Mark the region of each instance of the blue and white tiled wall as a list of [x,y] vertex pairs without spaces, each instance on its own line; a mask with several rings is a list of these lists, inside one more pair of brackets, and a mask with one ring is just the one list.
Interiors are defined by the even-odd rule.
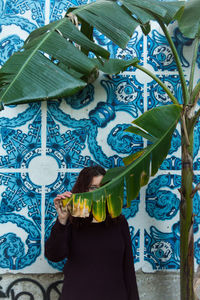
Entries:
[[[26,105],[10,106],[0,113],[0,226],[0,272],[44,273],[55,272],[62,269],[63,263],[51,263],[44,258],[44,241],[49,234],[56,217],[56,212],[53,205],[53,199],[58,194],[71,189],[80,170],[84,167],[98,163],[107,169],[116,166],[122,165],[122,158],[147,145],[143,139],[123,131],[131,122],[145,111],[157,106],[170,103],[166,94],[151,78],[137,70],[131,68],[121,75],[110,77],[103,75],[93,84],[89,85],[75,97],[70,97],[59,102],[57,100]],[[179,268],[179,209],[180,197],[177,190],[180,186],[181,163],[180,156],[180,131],[178,126],[173,137],[171,148],[157,175],[142,189],[138,198],[133,201],[130,209],[123,208],[123,212],[129,222],[136,267],[148,272],[155,270],[175,270]],[[0,62],[2,66],[11,54],[19,49],[31,31],[63,16],[68,7],[85,3],[85,1],[37,0],[0,0]],[[96,32],[96,41],[111,51],[112,57],[127,58],[138,56],[146,67],[162,78],[176,96],[180,96],[180,84],[170,49],[160,29],[153,22],[151,34],[145,38],[138,29],[134,34],[126,49],[122,50]],[[191,41],[183,37],[173,23],[171,31],[186,74],[190,65]],[[200,241],[199,226],[200,222],[199,195],[196,195],[194,200],[195,222],[195,263],[200,264]],[[199,157],[200,147],[200,124],[197,124],[195,131],[194,162],[196,183],[200,181],[200,161]],[[199,77],[200,58],[196,70],[196,81]]]

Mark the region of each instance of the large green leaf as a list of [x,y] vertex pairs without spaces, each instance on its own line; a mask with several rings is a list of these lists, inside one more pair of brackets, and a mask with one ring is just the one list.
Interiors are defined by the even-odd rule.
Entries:
[[[100,0],[95,2],[75,8],[69,9],[70,13],[72,11],[74,15],[78,16],[80,22],[84,19],[84,27],[88,22],[88,26],[94,27],[120,47],[125,48],[133,33],[137,26],[140,24],[143,30],[145,24],[147,24],[150,20],[154,20],[158,18],[168,25],[172,21],[180,14],[184,7],[184,2],[180,1],[168,1],[162,2],[158,0],[121,0],[120,2],[111,0]],[[148,33],[148,30],[145,31]]]
[[0,101],[5,105],[20,103],[26,103],[30,101],[41,100],[46,100],[57,97],[62,97],[71,95],[77,92],[87,85],[87,78],[91,78],[91,74],[96,74],[97,68],[94,62],[76,47],[73,44],[77,43],[86,50],[90,50],[98,56],[107,59],[109,56],[109,52],[92,42],[74,26],[68,18],[63,19],[52,23],[36,30],[31,33],[20,51],[14,54],[4,65],[0,71],[4,76],[0,76]]
[[[110,74],[117,69],[117,73],[126,69],[125,64],[116,61],[109,64],[105,60],[109,58],[109,52],[104,49],[93,42],[93,27],[97,28],[100,32],[106,36],[119,46],[124,48],[130,39],[137,26],[141,25],[143,31],[146,35],[150,31],[149,21],[156,18],[168,24],[178,13],[179,15],[182,8],[182,2],[178,1],[174,2],[163,2],[156,0],[122,0],[121,2],[108,0],[102,0],[70,9],[67,13],[67,17],[47,25],[34,31],[30,34],[21,50],[13,55],[5,64],[0,71],[4,75],[0,77],[0,103],[4,105],[24,103],[41,100],[48,100],[54,98],[70,96],[74,94],[85,87],[87,83],[94,81],[98,75],[98,69],[108,71]],[[87,56],[93,52],[99,60],[94,60]],[[79,28],[70,21],[72,20],[76,21],[77,17],[80,23]]]
[[158,0],[123,0],[121,1],[126,8],[130,10],[132,14],[136,16],[136,18],[144,24],[150,21],[158,18],[163,21],[167,25],[172,21],[180,14],[184,7],[184,2],[182,1],[166,1],[162,2]]
[[73,14],[79,17],[80,21],[83,20],[89,24],[94,27],[120,47],[125,48],[128,42],[132,36],[134,31],[139,24],[138,22],[117,3],[117,1],[105,0],[101,0],[82,6],[78,7],[77,9],[73,10]]
[[131,66],[135,66],[139,61],[139,60],[136,56],[135,58],[127,60],[114,59],[110,59],[102,64],[96,59],[93,59],[98,68],[98,69],[107,74],[117,74],[126,70],[127,68]]
[[149,146],[138,153],[133,154],[124,159],[125,166],[113,168],[108,170],[102,181],[104,185],[94,192],[78,194],[74,194],[72,198],[64,200],[64,205],[71,201],[73,204],[74,208],[78,207],[83,209],[87,208],[91,210],[96,220],[101,221],[105,219],[106,203],[110,214],[113,218],[118,216],[121,212],[123,203],[123,194],[124,188],[126,185],[127,195],[127,206],[130,206],[132,200],[136,198],[141,187],[148,183],[149,177],[155,174],[169,151],[171,142],[171,138],[181,114],[182,106],[172,104],[172,105],[158,107],[144,113],[144,114],[132,123],[138,126],[127,128],[127,131],[141,135],[153,142]]
[[[179,16],[183,13],[185,5],[185,1],[173,1],[165,2],[165,1],[160,3],[163,8],[166,9],[166,13],[165,16],[160,18],[163,22],[167,25],[171,22],[178,19]],[[158,16],[159,18],[159,15]]]
[[180,16],[179,21],[179,26],[180,30],[183,34],[185,36],[189,38],[191,38],[200,37],[200,1],[198,0],[191,0],[186,2],[184,11],[182,15]]

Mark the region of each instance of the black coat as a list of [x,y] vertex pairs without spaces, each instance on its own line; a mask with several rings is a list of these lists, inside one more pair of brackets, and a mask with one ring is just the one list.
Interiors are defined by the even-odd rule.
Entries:
[[45,245],[45,256],[50,260],[56,262],[62,260],[67,257],[67,261],[64,267],[64,281],[61,300],[138,300],[139,298],[135,274],[131,241],[128,224],[124,216],[120,223],[113,223],[108,226],[104,222],[100,223],[93,223],[84,226],[78,229],[76,226],[68,222],[65,226],[60,224],[57,220],[52,229],[51,234]]

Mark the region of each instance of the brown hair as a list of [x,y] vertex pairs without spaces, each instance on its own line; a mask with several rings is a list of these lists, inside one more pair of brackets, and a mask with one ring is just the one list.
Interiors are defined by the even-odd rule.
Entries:
[[90,184],[91,184],[93,177],[102,175],[103,177],[106,173],[106,172],[104,168],[98,165],[95,166],[87,167],[81,170],[74,186],[73,187],[71,192],[74,193],[79,193],[88,192]]
[[[104,168],[98,165],[94,166],[88,167],[86,167],[82,169],[71,191],[73,193],[80,193],[87,192],[92,181],[93,177],[103,175],[103,177],[106,173],[106,172]],[[91,223],[93,219],[93,215],[90,212],[90,216],[85,218],[77,217],[70,216],[70,222],[75,225],[79,228],[83,226]],[[121,220],[121,216],[118,217],[114,219],[111,218],[108,212],[107,207],[106,210],[106,218],[105,223],[106,225],[110,225],[111,223],[115,223],[116,221]]]

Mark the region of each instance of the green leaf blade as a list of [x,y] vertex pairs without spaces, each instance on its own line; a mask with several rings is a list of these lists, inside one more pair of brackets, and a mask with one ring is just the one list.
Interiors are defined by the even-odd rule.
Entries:
[[123,205],[124,189],[124,178],[120,178],[115,182],[114,182],[112,186],[107,186],[106,191],[106,196],[108,211],[111,217],[114,218],[118,217],[121,213]]
[[[21,51],[17,52],[6,62],[0,71],[0,74],[8,74],[0,77],[0,101],[5,105],[25,103],[34,101],[47,100],[54,98],[70,96],[76,93],[85,87],[88,81],[97,76],[97,69],[94,62],[67,40],[74,37],[77,41],[81,37],[81,43],[86,48],[91,46],[95,53],[102,54],[104,58],[109,58],[109,52],[92,42],[73,25],[68,18],[65,18],[38,29],[30,34],[29,38],[25,42],[24,46]],[[54,58],[50,61],[49,56]],[[54,63],[55,60],[59,61]]]
[[102,0],[97,2],[92,3],[89,5],[85,5],[84,8],[82,7],[76,9],[72,12],[76,15],[81,19],[82,19],[93,27],[94,27],[106,36],[120,47],[125,48],[133,33],[136,28],[139,24],[137,21],[124,11],[122,7],[121,7],[113,1],[106,0]]
[[[95,201],[95,211],[96,217],[105,215],[102,212],[102,205],[105,205],[105,201],[98,204],[98,199],[102,199],[106,200],[109,212],[112,218],[119,216],[122,210],[123,202],[123,194],[124,188],[126,185],[127,197],[127,206],[130,207],[131,201],[137,197],[141,187],[147,184],[151,175],[155,175],[159,167],[166,156],[170,148],[170,143],[172,135],[177,123],[180,118],[182,110],[182,106],[173,104],[155,108],[149,111],[145,112],[145,114],[133,122],[138,124],[149,133],[148,127],[151,129],[151,135],[155,138],[154,143],[139,152],[132,155],[130,159],[125,158],[124,161],[129,163],[124,166],[113,168],[107,171],[102,181],[103,186],[94,192],[88,193],[93,195],[93,204]],[[165,118],[166,120],[159,131],[158,128]],[[74,196],[81,197],[85,197],[85,193]],[[155,129],[154,131],[151,123],[153,119]],[[87,199],[92,199],[89,195]],[[99,219],[103,220],[103,216]]]
[[[6,105],[21,103],[25,103],[34,101],[35,99],[40,100],[49,99],[53,98],[57,96],[66,96],[76,92],[87,85],[85,82],[79,79],[75,79],[71,76],[55,65],[50,62],[45,56],[38,52],[25,65],[24,62],[25,58],[22,56],[25,55],[29,58],[29,54],[21,52],[22,53],[17,53],[3,66],[2,71],[6,70],[10,68],[9,64],[12,64],[12,69],[18,69],[17,75],[13,75],[12,81],[7,88],[7,89],[0,93],[0,97],[2,102]],[[32,74],[31,79],[31,83],[29,79],[30,73]],[[44,84],[46,88],[44,90]]]
[[180,30],[184,36],[194,39],[196,37],[200,37],[200,1],[198,0],[191,0],[185,2],[185,7],[182,15],[180,15],[178,19],[179,27]]
[[92,212],[95,219],[99,222],[101,222],[105,220],[106,216],[106,196],[104,191],[102,194],[101,190],[96,190],[93,198],[92,207]]
[[103,65],[96,59],[92,59],[92,60],[94,63],[98,68],[98,69],[107,74],[113,75],[111,74],[117,74],[124,71],[129,67],[131,66],[135,66],[139,61],[139,60],[137,57],[129,60],[113,59],[109,59],[109,60],[104,62]]
[[137,0],[122,0],[122,2],[132,13],[136,15],[138,19],[142,21],[143,25],[144,24],[150,21],[158,18],[168,25],[170,22],[176,19],[176,17],[180,15],[184,7],[184,2],[182,1],[166,1],[162,2],[158,0],[150,0],[152,1],[144,0],[143,1]]

